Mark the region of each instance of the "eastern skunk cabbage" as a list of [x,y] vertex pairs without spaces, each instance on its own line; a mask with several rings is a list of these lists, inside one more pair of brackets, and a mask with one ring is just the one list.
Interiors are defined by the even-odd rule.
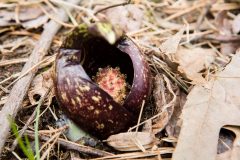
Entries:
[[139,114],[142,103],[148,98],[151,88],[151,78],[149,66],[143,56],[136,44],[126,36],[116,31],[109,23],[102,22],[98,22],[88,26],[83,24],[76,28],[67,36],[60,49],[56,58],[55,67],[54,84],[57,100],[60,106],[71,119],[82,128],[86,130],[91,134],[101,139],[107,138],[109,136],[127,130],[130,126],[135,125]]

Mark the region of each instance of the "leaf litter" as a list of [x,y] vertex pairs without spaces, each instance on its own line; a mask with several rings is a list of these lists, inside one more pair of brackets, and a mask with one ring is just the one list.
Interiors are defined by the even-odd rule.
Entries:
[[[240,36],[239,1],[230,1],[216,0],[210,1],[202,0],[192,1],[146,0],[140,1],[134,0],[128,5],[122,5],[105,10],[95,15],[93,14],[100,9],[117,4],[109,0],[91,1],[84,0],[78,5],[60,0],[47,0],[34,2],[22,1],[6,1],[0,2],[0,35],[0,108],[4,105],[12,86],[19,77],[23,65],[29,57],[30,52],[44,29],[44,24],[51,20],[63,25],[61,31],[56,35],[49,51],[48,56],[54,55],[65,36],[74,26],[83,22],[88,24],[95,20],[107,20],[116,26],[124,30],[129,37],[138,45],[145,55],[151,67],[154,78],[153,93],[146,105],[139,124],[130,129],[131,132],[126,132],[113,135],[105,141],[101,142],[93,137],[83,138],[81,133],[80,139],[74,135],[67,135],[73,131],[66,132],[68,127],[57,125],[63,115],[52,94],[47,97],[41,107],[39,134],[43,149],[41,153],[42,158],[47,156],[51,159],[87,159],[99,157],[103,159],[139,159],[143,158],[154,159],[171,159],[173,154],[173,159],[215,159],[219,160],[228,159],[235,160],[239,159],[239,107],[239,95],[238,91],[239,83],[239,67],[240,56],[238,52]],[[52,85],[51,79],[53,60],[47,58],[42,63],[37,75],[33,80],[27,95],[22,104],[22,108],[17,115],[16,122],[20,128],[27,128],[26,133],[30,138],[34,120],[27,124],[38,102]],[[3,158],[8,159],[19,156],[25,158],[18,146],[13,152],[10,148],[15,137],[10,136],[2,154]],[[66,23],[60,21],[53,16],[58,7],[66,9],[70,6],[75,10],[67,15],[71,20]],[[78,145],[87,145],[91,147],[87,152]],[[221,144],[226,148],[221,152]],[[221,128],[230,131],[223,133]],[[67,136],[66,142],[61,140]],[[34,143],[34,139],[30,139],[30,143]],[[68,148],[75,150],[74,154]],[[48,141],[45,137],[52,137]],[[56,144],[60,142],[61,148]],[[230,133],[235,134],[234,138]],[[134,132],[137,127],[138,131]]]
[[[216,158],[216,150],[218,139],[218,135],[221,128],[225,125],[239,125],[240,121],[237,115],[240,115],[239,102],[240,104],[239,97],[240,95],[238,89],[240,83],[238,76],[240,73],[240,54],[237,53],[223,71],[216,75],[209,81],[203,85],[197,85],[192,89],[187,98],[186,104],[184,105],[182,117],[183,123],[175,152],[173,158],[177,160],[185,159],[200,159],[198,160],[205,159],[212,160]],[[185,151],[191,148],[191,153],[185,155]],[[205,148],[204,155],[199,148]]]

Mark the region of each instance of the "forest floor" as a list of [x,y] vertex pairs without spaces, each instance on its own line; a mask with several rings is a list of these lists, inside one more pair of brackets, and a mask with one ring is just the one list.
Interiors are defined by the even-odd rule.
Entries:
[[[0,4],[0,138],[0,151],[2,159],[70,159],[74,160],[87,159],[146,159],[203,160],[224,159],[239,160],[240,154],[239,144],[240,140],[240,106],[240,53],[238,49],[240,45],[240,1],[233,0],[134,0],[127,2],[123,1],[99,0],[9,0],[2,0]],[[139,117],[140,121],[136,126],[138,132],[132,136],[133,132],[126,132],[122,135],[116,134],[113,139],[101,141],[88,134],[82,138],[83,133],[77,129],[67,120],[56,100],[53,86],[54,64],[58,50],[67,35],[77,26],[82,23],[89,25],[95,21],[108,21],[114,26],[120,27],[129,38],[137,45],[144,55],[151,69],[153,80],[152,92]]]

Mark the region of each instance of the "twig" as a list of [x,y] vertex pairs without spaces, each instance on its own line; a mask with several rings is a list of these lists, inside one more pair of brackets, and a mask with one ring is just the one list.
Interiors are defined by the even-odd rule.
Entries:
[[28,73],[34,72],[33,71],[38,69],[39,68],[41,67],[39,66],[48,60],[50,60],[50,59],[55,57],[56,53],[55,55],[50,56],[44,59],[29,69],[25,72],[23,72],[25,73],[21,72],[21,75],[7,86],[6,88],[8,88],[14,84],[25,76],[29,74]]
[[10,91],[1,85],[0,84],[0,89],[4,92],[6,93],[10,93]]
[[96,15],[101,12],[109,9],[112,8],[116,7],[121,6],[127,5],[131,3],[131,0],[127,0],[129,1],[122,3],[109,6],[101,9],[95,12],[94,15]]
[[49,13],[48,12],[41,4],[38,5],[40,8],[44,13],[46,15],[51,19],[62,25],[66,27],[73,28],[74,26],[74,25],[66,23],[61,20],[60,20],[54,16]]
[[[50,144],[50,145],[46,150],[41,157],[41,159],[39,160],[44,160],[49,153],[52,148],[53,148],[54,144],[56,144],[57,141],[59,136],[60,136],[61,132],[60,133],[56,133],[53,137],[52,135],[53,140],[52,144]],[[51,142],[47,142],[49,143]]]
[[159,150],[153,151],[139,152],[135,152],[127,153],[119,154],[111,156],[103,157],[99,158],[95,158],[95,160],[100,160],[115,159],[115,160],[118,159],[139,159],[145,157],[149,157],[147,158],[154,156],[158,156],[156,155],[162,154],[173,153],[174,149],[175,148],[169,147],[162,147],[158,149]]
[[139,125],[141,118],[143,110],[145,103],[145,99],[142,103],[142,104],[139,116],[137,124],[136,131],[134,132],[138,132]]
[[[90,147],[82,145],[69,141],[66,140],[61,138],[58,138],[57,143],[58,143],[67,149],[75,150],[79,152],[93,155],[102,157],[105,156],[113,156],[114,154],[104,151]],[[39,138],[44,141],[48,141],[51,137],[40,134],[39,133]],[[34,138],[34,133],[32,131],[28,131],[27,129],[26,133],[30,138]]]
[[0,61],[0,67],[2,67],[8,65],[16,64],[20,63],[24,63],[28,61],[28,58],[18,58],[20,59],[16,59],[6,60]]
[[235,42],[239,42],[240,40],[240,36],[236,35],[237,36],[233,35],[215,35],[211,34],[213,35],[205,35],[201,38],[208,40],[212,40],[224,43]]
[[190,7],[184,10],[182,10],[174,14],[173,14],[170,16],[164,19],[167,21],[169,21],[181,16],[191,12],[196,9],[199,8],[203,7],[203,5],[204,7],[206,2],[202,3],[197,3],[197,4]]
[[91,17],[94,21],[98,21],[98,18],[97,17],[93,15],[92,10],[88,9],[87,8],[76,5],[73,4],[63,0],[50,0],[51,2],[59,4],[70,7],[72,7],[80,11],[83,11],[84,12]]
[[[34,76],[37,71],[37,69],[36,69],[31,72],[18,81],[13,87],[7,101],[3,107],[0,113],[0,129],[1,127],[0,134],[0,156],[3,149],[6,140],[9,134],[10,128],[9,116],[11,119],[15,119],[17,113],[21,107],[21,105],[28,89]],[[36,45],[29,58],[29,60],[25,65],[22,70],[22,73],[25,73],[30,68],[41,61],[46,54],[56,33],[60,29],[61,25],[52,20],[48,23],[47,23],[42,34],[40,39]],[[68,17],[64,10],[60,9],[57,15],[56,16],[62,21],[67,21]],[[77,3],[80,1],[78,0],[70,0],[72,4],[73,3]]]
[[207,3],[204,9],[200,15],[197,21],[196,26],[196,31],[199,31],[200,26],[202,23],[204,19],[204,18],[207,14],[211,8],[212,6],[216,1],[217,0],[212,0],[208,3]]

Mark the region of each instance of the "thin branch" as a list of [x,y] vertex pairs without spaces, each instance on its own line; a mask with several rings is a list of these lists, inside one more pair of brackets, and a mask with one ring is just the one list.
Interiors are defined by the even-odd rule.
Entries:
[[[104,151],[87,146],[81,145],[64,139],[60,138],[58,138],[57,141],[58,145],[59,144],[67,149],[75,150],[82,153],[89,154],[102,157],[105,156],[113,156],[114,154]],[[44,141],[48,141],[51,137],[45,135],[39,134],[39,139]],[[34,132],[30,131],[27,130],[26,133],[30,138],[34,138]]]
[[208,40],[212,40],[224,43],[239,42],[240,40],[240,36],[238,35],[234,36],[236,35],[217,35],[211,34],[209,35],[205,35],[201,38]]
[[101,9],[95,12],[94,15],[97,15],[99,13],[109,9],[112,8],[120,6],[124,6],[130,4],[131,2],[131,0],[127,0],[129,1],[122,3],[109,6]]

